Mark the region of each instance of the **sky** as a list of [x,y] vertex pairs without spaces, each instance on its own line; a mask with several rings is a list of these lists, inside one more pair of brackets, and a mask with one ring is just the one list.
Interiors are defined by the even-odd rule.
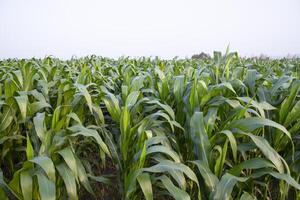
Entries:
[[241,56],[254,56],[262,54],[277,57],[289,55],[300,55],[300,0],[146,0],[29,0],[0,0],[0,59],[9,58],[23,58],[53,56],[65,59],[75,56],[79,57],[93,54],[110,57],[129,56],[159,56],[163,58],[184,57],[189,57],[197,53],[206,52],[211,54],[215,50],[224,52],[228,44],[231,51],[238,51]]

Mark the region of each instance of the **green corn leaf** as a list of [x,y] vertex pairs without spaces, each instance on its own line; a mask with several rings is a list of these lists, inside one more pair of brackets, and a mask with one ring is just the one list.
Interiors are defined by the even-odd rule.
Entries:
[[[47,175],[49,179],[53,182],[55,182],[56,178],[55,173],[55,169],[54,165],[52,161],[49,157],[43,156],[37,156],[39,157],[34,157],[30,162],[34,163],[40,166],[44,171]],[[43,178],[40,179],[44,180]]]
[[179,200],[190,200],[190,197],[187,192],[175,186],[172,182],[167,176],[164,175],[160,177],[159,178],[163,184],[165,188],[169,191],[170,195],[174,197],[174,199]]
[[44,141],[45,135],[45,128],[44,123],[45,117],[45,113],[37,113],[35,117],[33,119],[34,127],[37,135],[42,142]]
[[140,94],[140,92],[138,91],[134,91],[132,92],[128,95],[126,99],[125,106],[130,107],[131,107],[136,104],[137,101]]
[[276,128],[284,133],[290,140],[292,145],[292,149],[294,149],[294,144],[292,141],[291,135],[289,131],[283,126],[271,120],[263,118],[255,117],[249,117],[251,118],[246,118],[237,120],[233,122],[229,125],[232,128],[237,128],[243,131],[248,132],[254,131],[254,130],[258,128],[262,128],[265,126],[270,126]]
[[170,170],[169,173],[172,177],[177,183],[180,188],[184,190],[186,190],[187,186],[187,182],[183,172],[179,171],[174,169],[175,170]]
[[96,130],[85,128],[84,126],[78,125],[77,125],[67,128],[74,133],[71,136],[75,137],[79,135],[81,135],[87,137],[92,137],[98,144],[103,151],[108,155],[110,155],[110,153],[107,146],[102,139],[99,134]]
[[70,147],[67,147],[57,152],[59,154],[62,156],[65,162],[69,168],[74,174],[73,174],[76,178],[77,179],[78,174],[76,164],[76,160],[73,152]]
[[5,98],[6,100],[14,96],[14,93],[19,89],[17,85],[14,81],[9,78],[10,79],[6,79],[5,81],[4,88],[5,94]]
[[22,171],[20,174],[20,184],[22,192],[22,194],[24,198],[24,200],[31,200],[32,198],[33,185],[33,181],[31,176],[29,172],[27,171]]
[[231,148],[233,156],[234,162],[237,162],[237,143],[235,138],[232,132],[228,130],[224,130],[219,133],[221,133],[227,136],[230,143]]
[[105,124],[105,121],[103,113],[100,107],[95,105],[93,105],[93,109],[96,120],[98,126]]
[[241,200],[255,200],[257,199],[248,193],[244,191],[240,199]]
[[219,177],[221,176],[222,172],[226,157],[227,154],[228,140],[226,140],[223,146],[224,147],[222,147],[218,145],[213,148],[218,148],[219,146],[219,152],[220,154],[217,160],[216,159],[215,168],[215,174]]
[[206,184],[210,190],[210,191],[214,191],[216,186],[217,185],[219,181],[217,176],[211,172],[211,171],[205,162],[198,160],[194,161],[191,161],[191,163],[195,164],[197,167]]
[[[71,170],[66,164],[62,163],[58,165],[56,165],[56,169],[57,169],[59,174],[62,178],[64,182],[68,195],[69,199],[72,200],[76,200],[78,199],[77,194],[77,188],[75,179],[74,175],[71,171]],[[74,167],[77,169],[77,166]]]
[[28,109],[30,113],[30,115],[32,115],[39,111],[40,111],[45,108],[51,108],[51,105],[45,102],[35,102],[30,104],[29,105],[29,109]]
[[153,194],[151,182],[150,175],[147,173],[144,173],[140,174],[137,178],[139,184],[142,190],[146,200],[152,200],[153,198]]
[[226,173],[227,174],[223,175],[219,183],[217,184],[215,192],[211,193],[210,198],[212,200],[229,200],[231,197],[231,193],[233,189],[237,182],[244,182],[248,180],[248,178],[238,177],[234,176],[230,174]]
[[187,177],[193,181],[198,185],[199,185],[198,180],[194,172],[187,166],[181,163],[176,163],[168,160],[164,160],[151,167],[147,168],[144,169],[144,171],[152,172],[154,173],[158,173],[169,172],[173,170],[177,170],[184,173]]
[[272,168],[276,168],[275,167],[272,163],[267,160],[263,158],[252,158],[252,159],[244,161],[237,165],[232,167],[228,172],[236,176],[239,176],[241,171],[245,169],[245,170],[252,169]]
[[232,123],[231,123],[230,127],[237,128],[246,132],[250,132],[258,128],[261,128],[265,126],[270,126],[278,129],[285,133],[290,139],[291,137],[291,136],[289,132],[287,131],[285,127],[271,120],[263,118],[255,117],[249,117],[251,118],[246,118],[237,120]]
[[54,200],[56,199],[56,195],[55,186],[54,182],[51,181],[45,176],[41,173],[36,173],[36,174],[38,181],[39,192],[41,200]]
[[114,187],[115,186],[113,182],[110,178],[103,176],[95,176],[90,174],[86,174],[88,175],[88,177],[97,182],[109,185]]
[[152,147],[147,148],[147,156],[148,154],[157,153],[162,153],[167,155],[171,157],[175,162],[180,163],[180,159],[178,154],[174,151],[171,149],[164,146],[158,145],[160,146],[156,145],[154,146],[150,146]]
[[13,118],[14,114],[12,110],[8,105],[4,105],[4,107],[5,107],[1,117],[0,128],[0,132],[5,131],[13,121],[14,117]]
[[146,144],[145,142],[141,151],[141,153],[139,157],[141,157],[139,159],[139,163],[138,168],[142,168],[144,166],[146,158],[147,153],[146,148]]
[[268,174],[272,176],[277,179],[282,180],[284,181],[298,190],[300,190],[300,184],[296,181],[288,174],[275,172],[270,170],[266,170],[258,172],[257,172],[251,175],[252,178],[258,178],[264,175]]
[[117,146],[113,141],[111,137],[107,131],[103,131],[103,132],[105,136],[105,140],[112,157],[112,159],[116,162],[119,169],[120,170],[122,170],[122,166],[120,157],[117,151]]
[[286,117],[290,111],[292,105],[295,99],[297,94],[298,94],[300,87],[300,82],[298,79],[293,85],[291,89],[290,94],[283,102],[281,105],[280,111],[279,114],[280,117],[279,118],[280,122],[284,122],[284,121]]
[[176,76],[174,80],[174,85],[173,92],[175,96],[177,102],[180,102],[182,98],[184,91],[185,87],[184,80],[184,76],[182,75],[178,76]]
[[20,113],[23,121],[24,121],[27,115],[27,109],[28,99],[27,95],[22,95],[20,96],[14,97],[16,100],[19,107]]
[[26,142],[26,154],[27,160],[30,160],[34,158],[34,152],[33,147],[32,145],[29,137],[27,133]]
[[118,99],[112,94],[111,93],[107,93],[106,97],[104,98],[103,99],[103,100],[105,104],[107,109],[111,116],[114,121],[119,122],[120,114],[121,114],[121,110],[120,108]]
[[207,166],[209,166],[209,160],[210,144],[205,128],[204,122],[203,113],[199,112],[195,112],[191,119],[190,124],[191,134],[192,140],[194,144],[194,147],[196,151],[198,158],[206,163]]
[[160,102],[156,100],[152,100],[147,102],[149,104],[156,104],[165,110],[171,118],[173,120],[175,120],[175,115],[173,110],[169,105],[160,103]]
[[77,114],[73,112],[71,114],[70,112],[67,116],[75,121],[81,125],[82,125],[82,123]]
[[77,158],[76,157],[76,162],[78,174],[79,181],[83,184],[84,188],[91,194],[94,196],[95,195],[92,188],[91,189],[91,185],[90,185],[86,171],[83,165],[79,159]]
[[250,133],[247,133],[243,132],[242,134],[249,136],[256,145],[262,152],[274,165],[278,171],[278,172],[283,173],[284,173],[284,165],[282,162],[282,158],[270,145],[267,140],[262,137],[254,135]]
[[0,199],[7,200],[9,200],[4,190],[0,187]]
[[284,123],[284,127],[285,125],[286,127],[298,120],[300,117],[300,101],[298,101],[293,107],[287,115],[286,119]]
[[90,94],[87,89],[87,87],[90,85],[86,86],[85,86],[81,84],[76,83],[78,84],[75,84],[75,85],[80,92],[84,97],[86,101],[88,106],[91,113],[93,113],[92,104],[92,99]]

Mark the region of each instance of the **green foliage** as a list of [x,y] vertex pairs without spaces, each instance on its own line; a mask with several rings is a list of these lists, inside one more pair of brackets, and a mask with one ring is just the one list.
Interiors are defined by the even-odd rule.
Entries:
[[98,182],[103,188],[108,187],[117,192],[109,193],[119,199],[209,199],[213,200],[248,199],[300,199],[300,100],[299,59],[279,59],[281,60],[239,58],[237,53],[230,53],[227,48],[225,55],[215,51],[212,58],[162,60],[158,58],[143,58],[131,59],[122,57],[117,60],[94,56],[64,61],[52,58],[22,60],[12,59],[0,61],[0,199],[39,199],[43,200],[62,199],[75,200],[81,198],[82,193],[89,193],[91,199],[102,196],[94,185]]

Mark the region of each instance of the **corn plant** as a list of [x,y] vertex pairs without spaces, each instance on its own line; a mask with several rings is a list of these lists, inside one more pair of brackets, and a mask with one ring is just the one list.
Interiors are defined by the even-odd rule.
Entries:
[[299,72],[300,62],[298,58],[286,59],[242,58],[235,52],[231,52],[227,49],[224,55],[220,52],[214,52],[213,58],[164,60],[157,57],[153,58],[142,57],[133,59],[126,57],[115,59],[93,56],[61,60],[51,57],[40,59],[9,59],[0,61],[0,199],[18,199],[22,200],[35,199],[48,200],[53,199],[99,199],[103,198],[116,199],[179,199],[209,199],[213,200],[246,199],[300,199],[300,104],[299,93],[300,87]]

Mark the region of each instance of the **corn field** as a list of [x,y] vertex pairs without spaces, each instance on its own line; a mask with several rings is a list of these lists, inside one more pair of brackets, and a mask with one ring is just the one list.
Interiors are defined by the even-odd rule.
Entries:
[[64,60],[48,57],[41,59],[8,59],[0,61],[0,199],[41,200],[70,199],[117,199],[128,200],[153,199],[200,200],[261,199],[278,200],[287,199],[300,200],[300,82],[299,77],[300,59],[275,59],[241,58],[237,53],[228,51],[224,54],[215,51],[212,58],[163,60],[158,58],[125,58],[113,59],[93,56]]

